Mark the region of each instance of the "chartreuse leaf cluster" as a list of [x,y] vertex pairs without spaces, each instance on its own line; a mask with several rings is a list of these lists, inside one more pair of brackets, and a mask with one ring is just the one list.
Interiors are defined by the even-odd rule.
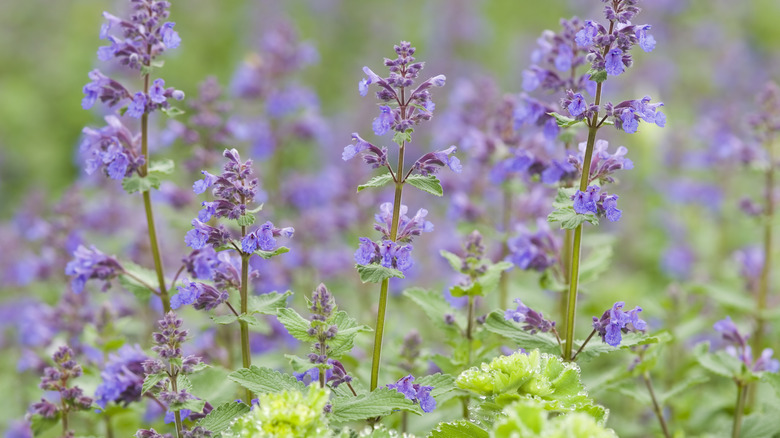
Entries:
[[562,228],[567,229],[575,229],[585,222],[589,222],[593,225],[598,225],[599,221],[597,217],[593,213],[581,214],[574,211],[572,196],[576,193],[577,188],[571,188],[561,187],[558,191],[557,195],[553,203],[555,210],[548,215],[547,222],[560,222]]
[[329,398],[329,391],[312,384],[307,391],[292,390],[275,393],[259,394],[258,399],[259,404],[251,411],[235,419],[226,430],[222,432],[222,438],[271,438],[294,437],[327,438],[332,436],[324,410]]
[[465,371],[456,379],[456,387],[478,394],[484,402],[493,403],[503,407],[517,400],[532,400],[537,403],[544,409],[563,413],[578,412],[590,415],[597,421],[603,423],[606,419],[608,411],[603,407],[596,404],[587,394],[580,378],[580,369],[575,363],[563,362],[559,357],[533,350],[526,354],[518,352],[509,356],[501,356],[488,363],[483,363],[480,368],[474,367]]
[[496,438],[510,438],[519,436],[531,438],[564,438],[577,437],[600,438],[617,438],[617,434],[613,430],[606,427],[591,416],[580,412],[574,412],[563,415],[555,415],[538,403],[531,400],[526,399],[517,401],[506,407],[503,411],[505,415],[498,419],[494,425],[491,437]]
[[354,345],[354,339],[359,333],[373,331],[370,327],[364,325],[360,325],[344,311],[334,312],[330,318],[323,322],[319,321],[313,322],[304,318],[293,309],[289,308],[282,308],[277,311],[277,317],[279,322],[283,324],[291,336],[305,343],[313,343],[317,341],[316,336],[309,334],[313,324],[336,325],[338,329],[337,334],[327,342],[330,347],[328,351],[328,357],[332,359],[337,359],[350,351]]

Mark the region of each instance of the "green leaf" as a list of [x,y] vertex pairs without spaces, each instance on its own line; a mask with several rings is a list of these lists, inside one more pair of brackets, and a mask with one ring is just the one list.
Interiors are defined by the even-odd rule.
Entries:
[[109,352],[117,350],[123,346],[126,342],[126,338],[115,338],[107,340],[102,346],[101,349],[104,352]]
[[495,290],[498,286],[502,272],[513,267],[512,262],[502,261],[488,266],[484,274],[479,277],[477,281],[482,286],[482,295],[486,295]]
[[174,411],[189,410],[194,413],[201,413],[205,406],[206,400],[200,400],[190,399],[183,402],[174,402],[169,405],[169,410]]
[[522,323],[516,323],[505,319],[502,311],[494,311],[487,317],[484,327],[489,331],[498,334],[514,341],[521,347],[527,350],[538,348],[542,352],[554,354],[560,354],[561,350],[556,341],[552,336],[547,333],[540,333],[532,334],[522,329]]
[[39,414],[35,414],[30,417],[30,423],[33,436],[40,436],[42,433],[59,424],[60,420],[60,413],[58,410],[53,417],[49,418],[44,417]]
[[443,196],[443,189],[440,182],[436,176],[430,175],[425,176],[418,174],[411,174],[404,181],[419,189],[439,197]]
[[[284,356],[288,359],[292,368],[294,372],[298,373],[306,371],[310,369],[314,366],[309,359],[300,357],[295,355],[291,355],[285,354]],[[348,396],[353,396],[350,392]]]
[[740,437],[749,438],[755,438],[762,437],[769,438],[778,436],[777,434],[780,429],[780,417],[775,413],[756,413],[744,417],[740,433]]
[[150,191],[152,188],[159,189],[161,181],[158,174],[150,173],[145,177],[141,177],[135,173],[130,176],[123,179],[122,182],[123,189],[129,194],[137,192],[143,192]]
[[[465,326],[466,322],[461,312],[456,312],[446,300],[441,293],[420,288],[412,288],[404,290],[403,294],[412,300],[423,310],[430,321],[438,328],[447,334],[447,339],[456,339],[451,337],[458,337],[461,331],[461,327]],[[453,324],[446,324],[444,317],[449,314],[454,316],[455,320]]]
[[446,259],[449,263],[453,270],[460,273],[463,265],[463,261],[460,257],[455,254],[445,250],[441,250],[440,255]]
[[264,259],[269,259],[273,257],[290,251],[290,249],[286,247],[282,246],[283,247],[279,247],[273,251],[256,250],[253,254],[258,255]]
[[731,378],[742,375],[742,363],[736,358],[729,355],[724,351],[720,351],[713,353],[709,353],[709,342],[704,342],[699,344],[693,349],[693,353],[699,364],[708,370],[714,373],[726,377]]
[[596,247],[581,261],[579,279],[580,284],[590,282],[595,280],[610,267],[613,253],[613,249],[611,245],[601,245]]
[[146,375],[142,387],[142,395],[148,392],[158,383],[164,379],[168,378],[168,374],[165,372],[159,372],[161,373]]
[[196,424],[210,431],[215,434],[218,434],[227,429],[235,418],[249,412],[250,408],[246,404],[239,402],[228,402],[218,406]]
[[427,438],[489,438],[489,433],[488,432],[468,420],[459,420],[459,421],[447,423],[441,423],[434,429],[430,432]]
[[299,340],[305,343],[311,343],[315,341],[316,337],[308,334],[308,331],[311,327],[311,322],[305,319],[293,309],[289,308],[281,308],[277,310],[277,317],[280,323],[284,325],[290,335]]
[[560,114],[554,112],[546,113],[555,118],[558,126],[562,128],[567,128],[581,124],[585,123],[585,119],[576,120],[572,118],[564,116]]
[[575,229],[585,222],[588,222],[594,225],[599,225],[599,220],[593,213],[584,214],[580,214],[574,211],[573,207],[566,207],[555,210],[548,215],[547,220],[549,222],[560,222],[563,229]]
[[258,206],[250,210],[247,210],[247,213],[251,214],[255,214],[260,212],[261,211],[262,211],[264,204],[262,203],[261,202]]
[[687,378],[680,382],[676,384],[669,390],[665,392],[659,396],[659,404],[663,405],[665,402],[686,391],[692,387],[709,381],[709,378],[705,376],[696,376]]
[[777,397],[780,398],[780,374],[776,373],[764,373],[761,378],[761,381],[769,383],[774,390]]
[[171,106],[167,107],[169,108],[161,108],[161,111],[167,115],[169,117],[174,118],[178,116],[186,113],[185,111],[177,107]]
[[605,69],[600,70],[592,68],[585,73],[590,76],[590,80],[592,80],[598,83],[604,82],[607,78],[607,73]]
[[242,227],[249,226],[255,223],[256,218],[254,214],[244,214],[246,215],[239,216],[236,220],[237,226]]
[[281,373],[272,369],[263,367],[258,367],[253,365],[249,368],[240,369],[228,375],[228,379],[257,394],[268,393],[273,393],[285,391],[305,391],[305,385],[294,377],[290,375]]
[[218,324],[224,325],[228,325],[238,321],[238,317],[231,313],[232,314],[217,316],[211,316],[212,321],[213,321]]
[[155,160],[151,162],[148,169],[149,173],[166,174],[172,174],[175,168],[175,164],[173,160],[169,159],[163,159],[161,160]]
[[339,423],[363,420],[371,418],[386,416],[398,409],[408,411],[417,414],[421,414],[421,408],[408,399],[402,394],[394,390],[381,387],[372,392],[349,398],[335,398],[332,402],[332,411],[330,415],[331,421]]
[[275,315],[279,309],[284,308],[286,305],[287,298],[292,295],[292,291],[288,291],[282,294],[277,292],[273,292],[260,295],[255,295],[249,296],[247,305],[248,307],[248,312],[251,314]]
[[366,265],[356,265],[357,270],[363,283],[379,283],[386,279],[394,277],[401,278],[405,278],[403,273],[396,269],[384,267],[377,263],[373,263]]
[[338,327],[338,332],[328,343],[330,348],[329,353],[329,357],[336,359],[345,354],[351,351],[354,345],[354,340],[357,335],[362,332],[370,332],[374,330],[369,327],[364,325],[358,325],[356,320],[352,318],[344,311],[338,311],[327,323],[334,324]]
[[363,190],[367,188],[376,187],[381,187],[389,183],[392,179],[392,176],[389,172],[384,174],[376,176],[372,178],[367,182],[357,187],[357,192],[361,192]]
[[239,389],[238,385],[227,380],[228,375],[233,371],[220,366],[207,366],[201,370],[189,375],[190,384],[192,385],[191,393],[201,399],[206,400],[215,405],[228,402],[235,400],[235,395]]
[[[637,333],[627,333],[622,335],[621,344],[617,347],[610,346],[594,336],[581,353],[577,357],[577,362],[588,361],[600,355],[622,350],[627,350],[635,346],[670,342],[672,338],[671,334],[665,331],[661,331],[653,335],[649,335]],[[579,339],[575,343],[576,349],[583,343]]]
[[573,206],[573,202],[572,198],[576,193],[577,189],[573,187],[560,187],[557,192],[556,197],[553,202],[553,207],[557,209],[564,208],[568,206]]
[[400,146],[404,143],[406,143],[411,142],[411,141],[413,130],[411,127],[404,132],[395,132],[393,137],[393,141]]
[[456,395],[456,394],[451,393],[457,389],[455,385],[455,377],[449,374],[435,373],[437,374],[430,375],[415,379],[414,383],[426,386],[434,386],[431,394],[440,404]]

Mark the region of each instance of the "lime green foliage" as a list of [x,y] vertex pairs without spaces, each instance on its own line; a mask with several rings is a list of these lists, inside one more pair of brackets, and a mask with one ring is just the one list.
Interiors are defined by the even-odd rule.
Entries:
[[613,430],[606,428],[589,415],[577,412],[570,413],[566,415],[553,415],[540,404],[530,400],[521,400],[511,404],[504,409],[506,416],[496,421],[490,436],[492,438],[528,437],[563,438],[575,437],[582,438],[613,438],[618,437]]
[[349,428],[342,429],[340,433],[334,436],[334,438],[411,438],[415,438],[414,435],[406,433],[400,433],[381,424],[377,424],[375,428],[368,426],[363,429],[359,432],[357,432]]
[[597,405],[588,397],[580,378],[580,369],[576,364],[563,362],[556,356],[533,350],[528,355],[519,352],[509,356],[502,356],[495,359],[488,364],[483,363],[479,369],[475,367],[465,371],[456,379],[456,386],[485,397],[483,404],[493,404],[499,409],[517,400],[526,399],[534,400],[545,409],[563,412],[585,412],[600,422],[605,422],[608,412],[604,407]]
[[323,410],[329,398],[329,391],[315,386],[310,386],[307,395],[299,391],[288,391],[272,394],[263,394],[258,397],[259,406],[243,416],[235,420],[228,430],[221,435],[225,438],[295,438],[299,437],[324,438],[331,436],[327,420],[324,415]]

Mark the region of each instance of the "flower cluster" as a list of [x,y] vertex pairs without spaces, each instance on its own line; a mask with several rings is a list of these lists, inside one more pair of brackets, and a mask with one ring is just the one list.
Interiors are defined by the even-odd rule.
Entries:
[[[618,147],[614,154],[608,154],[609,143],[604,140],[597,140],[594,145],[592,157],[590,166],[588,183],[596,181],[602,183],[613,183],[615,181],[611,174],[620,169],[628,170],[633,169],[633,162],[625,156],[629,150],[623,146]],[[575,156],[569,155],[569,163],[575,167],[578,173],[582,172],[586,147],[586,143],[579,143],[579,153]]]
[[[419,209],[415,215],[411,218],[407,217],[408,207],[402,204],[400,208],[398,229],[396,236],[396,241],[405,242],[411,242],[413,237],[421,235],[424,232],[432,232],[434,227],[430,221],[424,220],[428,213],[427,209]],[[376,222],[373,228],[382,233],[384,240],[391,239],[391,233],[393,209],[393,203],[385,202],[380,205],[380,212],[374,215]]]
[[416,379],[411,375],[409,375],[400,379],[394,384],[388,384],[387,388],[395,390],[404,395],[407,399],[411,400],[415,403],[419,403],[422,410],[427,413],[432,412],[436,407],[436,401],[431,394],[431,390],[435,389],[431,386],[425,386],[418,383],[412,383]]
[[413,169],[425,176],[436,173],[439,168],[446,166],[456,173],[462,173],[462,166],[458,157],[449,156],[457,150],[456,146],[452,146],[440,151],[430,152],[419,158],[414,164]]
[[411,373],[414,369],[416,360],[421,355],[420,347],[422,343],[422,338],[417,330],[411,330],[404,338],[399,356],[401,360],[399,367],[407,372]]
[[544,319],[543,314],[535,311],[524,305],[521,299],[518,298],[513,301],[518,305],[516,309],[507,309],[505,312],[505,320],[526,324],[521,328],[533,334],[539,331],[545,333],[555,329],[555,323],[556,322]]
[[105,409],[108,403],[112,401],[126,406],[130,403],[140,401],[144,376],[144,370],[143,363],[150,359],[138,345],[133,346],[125,345],[116,352],[111,354],[101,374],[102,382],[95,391],[95,400],[97,405]]
[[361,80],[358,87],[361,96],[367,96],[369,85],[376,84],[380,89],[376,94],[377,98],[388,105],[380,105],[380,115],[373,121],[373,130],[376,135],[381,136],[392,130],[399,132],[404,132],[423,121],[430,120],[435,106],[431,99],[429,88],[444,86],[446,79],[444,75],[435,76],[423,82],[407,95],[406,89],[411,88],[424,66],[424,62],[415,62],[413,55],[416,49],[408,42],[402,42],[394,47],[397,55],[396,59],[386,58],[384,63],[390,72],[388,77],[382,78],[367,67],[363,68],[364,73],[369,77]]
[[551,231],[547,222],[540,218],[537,222],[537,231],[533,232],[526,228],[521,226],[519,228],[519,235],[509,239],[507,243],[510,254],[506,256],[506,260],[511,262],[520,269],[527,270],[535,270],[541,272],[552,266],[557,262],[560,245],[557,238]]
[[326,363],[328,356],[328,351],[330,348],[327,344],[329,340],[335,337],[338,332],[338,327],[334,324],[328,324],[337,308],[334,298],[325,285],[321,283],[313,293],[310,301],[311,321],[311,327],[308,331],[308,334],[316,338],[316,342],[313,346],[313,353],[309,354],[309,358],[312,363],[319,364]]
[[101,290],[105,292],[110,286],[110,280],[121,274],[124,270],[117,260],[111,256],[107,256],[92,245],[89,249],[82,245],[79,246],[73,254],[74,259],[69,262],[65,269],[65,274],[73,277],[71,281],[71,287],[74,293],[82,293],[88,279],[99,279],[105,281]]
[[185,278],[182,282],[182,286],[178,286],[178,293],[172,296],[170,302],[172,309],[177,309],[182,306],[192,304],[195,309],[208,311],[214,309],[220,304],[228,300],[229,296],[227,291],[218,289],[213,286],[200,282],[192,282]]
[[648,95],[640,99],[623,101],[616,105],[609,102],[605,105],[605,113],[614,123],[617,129],[621,129],[627,133],[636,133],[639,125],[640,120],[645,122],[654,124],[660,127],[664,127],[666,122],[666,115],[657,109],[665,104],[661,102],[650,104],[651,99]]
[[85,172],[90,175],[102,167],[105,174],[112,179],[121,180],[141,167],[146,161],[145,157],[136,152],[140,149],[140,137],[134,136],[118,117],[110,115],[105,117],[107,125],[97,130],[87,127],[83,129],[84,138],[80,146],[80,153],[86,157],[85,164]]
[[[324,370],[324,382],[330,384],[333,388],[337,388],[341,384],[345,383],[349,384],[352,380],[352,376],[349,376],[344,366],[340,361],[333,359],[329,359],[325,362],[331,367]],[[293,374],[296,379],[308,386],[310,384],[319,380],[321,370],[320,367],[315,366],[303,372]]]
[[83,374],[82,368],[72,359],[73,351],[67,346],[61,346],[52,356],[56,366],[45,368],[39,387],[45,391],[56,391],[59,396],[59,405],[44,398],[39,402],[33,403],[30,408],[31,413],[40,415],[45,418],[55,418],[59,416],[67,416],[69,412],[89,409],[93,403],[92,399],[83,395],[83,391],[77,386],[71,387],[71,380],[77,378]]
[[622,211],[617,208],[618,195],[610,195],[606,192],[600,192],[601,188],[595,185],[590,185],[585,192],[579,190],[571,197],[574,201],[573,207],[575,212],[582,214],[587,214],[591,213],[598,216],[605,216],[609,221],[613,222],[618,221],[621,217]]
[[525,95],[521,95],[520,99],[513,112],[514,124],[515,129],[519,130],[523,125],[538,126],[542,128],[542,132],[545,138],[549,140],[554,140],[560,132],[560,129],[555,118],[549,114],[557,111],[555,108],[538,100]]
[[713,327],[717,332],[721,333],[723,340],[727,342],[726,352],[732,356],[737,358],[741,361],[753,372],[780,372],[780,361],[772,358],[773,352],[772,348],[765,348],[762,352],[759,358],[754,360],[751,348],[747,343],[748,336],[741,333],[728,315],[726,319],[716,322]]
[[607,344],[613,346],[618,346],[622,339],[622,333],[635,332],[645,332],[647,323],[638,317],[638,313],[642,311],[642,308],[638,306],[627,312],[623,312],[624,302],[616,302],[611,308],[606,310],[600,318],[593,317],[593,326],[594,330],[602,339]]

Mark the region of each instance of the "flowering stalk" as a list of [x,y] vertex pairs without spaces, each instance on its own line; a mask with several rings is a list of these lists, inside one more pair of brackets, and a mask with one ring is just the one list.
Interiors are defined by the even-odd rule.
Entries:
[[[510,190],[505,186],[503,190],[503,205],[502,228],[506,234],[502,240],[502,250],[500,260],[504,260],[509,254],[508,235],[511,221],[512,195]],[[499,303],[501,308],[508,308],[509,305],[508,300],[508,272],[503,272],[500,277],[499,292]]]
[[747,390],[747,384],[741,381],[737,381],[737,399],[736,403],[734,419],[732,430],[732,438],[739,438],[741,429],[742,419],[744,413],[747,396],[746,398]]
[[[241,276],[240,299],[241,315],[248,314],[248,280],[249,266],[248,266],[250,255],[241,251]],[[245,369],[251,367],[251,352],[249,340],[249,330],[248,323],[242,319],[239,319],[241,338],[242,364]],[[246,388],[245,401],[247,404],[251,404],[252,396],[252,391]],[[242,240],[246,235],[246,226],[241,226]]]
[[665,437],[667,438],[671,438],[663,413],[662,409],[658,402],[654,392],[650,378],[649,372],[645,371],[642,375],[642,377],[645,383],[652,401],[655,414],[658,419]]

